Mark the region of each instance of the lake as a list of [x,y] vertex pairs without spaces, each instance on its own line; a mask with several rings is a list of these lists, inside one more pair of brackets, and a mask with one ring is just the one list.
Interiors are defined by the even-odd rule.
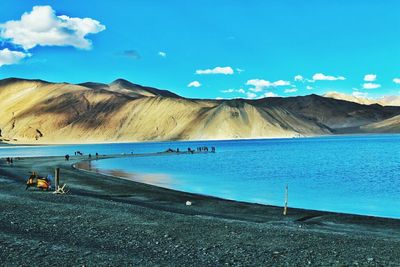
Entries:
[[387,217],[400,218],[400,135],[362,135],[358,136],[337,136],[305,138],[220,141],[188,142],[166,142],[111,144],[22,147],[0,147],[0,157],[13,156],[42,156],[72,154],[77,150],[92,154],[143,153],[164,151],[168,148],[184,150],[201,146],[216,147],[217,153],[199,154],[173,154],[166,156],[159,156],[105,159],[92,162],[92,167],[106,173],[118,173],[133,180],[167,188],[242,201],[282,206],[284,202],[285,186],[289,187],[289,206],[301,208]]

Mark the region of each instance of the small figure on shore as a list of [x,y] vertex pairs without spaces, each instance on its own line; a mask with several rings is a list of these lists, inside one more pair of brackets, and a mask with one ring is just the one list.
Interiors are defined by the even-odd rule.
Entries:
[[216,151],[214,146],[211,148],[213,153],[217,152]]
[[98,159],[99,155],[96,151],[95,157],[96,155],[96,159]]
[[66,156],[65,154],[65,160],[68,161],[69,161],[70,156],[69,155],[68,153]]
[[13,165],[13,158],[10,158],[10,165]]
[[76,157],[77,153],[77,152],[75,151],[74,153]]
[[178,154],[180,152],[179,148],[177,148],[176,151]]
[[91,158],[93,156],[89,153],[88,157]]
[[6,163],[9,164],[10,164],[10,158],[8,156],[6,159]]

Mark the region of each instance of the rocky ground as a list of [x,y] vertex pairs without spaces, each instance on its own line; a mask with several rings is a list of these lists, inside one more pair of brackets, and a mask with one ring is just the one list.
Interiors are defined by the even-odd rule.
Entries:
[[[75,158],[68,162],[61,158],[16,159],[13,167],[6,165],[3,159],[0,164],[0,266],[189,266],[400,266],[400,221],[396,220],[294,209],[289,209],[288,216],[282,216],[282,208],[229,201],[168,190],[111,177],[76,170],[70,165],[83,159]],[[53,173],[55,167],[61,167],[61,181],[68,184],[71,190],[69,195],[56,195],[31,189],[25,192],[25,181],[29,171],[34,170],[42,174]],[[193,202],[192,206],[184,205],[187,200]]]

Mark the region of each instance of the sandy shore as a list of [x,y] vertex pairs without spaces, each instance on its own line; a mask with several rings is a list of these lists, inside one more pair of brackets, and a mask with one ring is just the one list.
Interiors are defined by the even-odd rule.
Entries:
[[[6,165],[4,160],[0,160],[0,266],[44,266],[48,265],[87,266],[253,266],[400,266],[400,220],[388,219],[295,209],[289,209],[289,216],[282,216],[282,208],[230,201],[169,190],[103,175],[76,170],[71,165],[83,160],[75,156],[67,163],[63,157],[44,157],[16,159],[13,166]],[[43,175],[54,172],[55,167],[61,167],[61,181],[68,184],[71,191],[69,195],[55,195],[49,192],[42,192],[32,189],[25,192],[25,181],[29,171],[34,170]],[[187,199],[193,202],[192,206],[185,206]]]

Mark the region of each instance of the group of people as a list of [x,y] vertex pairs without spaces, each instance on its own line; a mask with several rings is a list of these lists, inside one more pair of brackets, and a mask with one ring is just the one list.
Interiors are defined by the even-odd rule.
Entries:
[[13,163],[13,158],[9,157],[6,158],[6,162],[8,165],[12,165]]
[[[197,151],[200,152],[209,152],[209,148],[206,146],[202,146],[204,147],[197,147]],[[215,153],[216,150],[214,146],[211,147],[211,152]]]
[[[99,156],[99,155],[96,151],[95,156],[97,160]],[[90,154],[87,156],[90,158],[92,158],[92,155]]]
[[[78,155],[82,156],[83,154],[82,152],[78,151],[74,152],[76,157]],[[69,161],[70,157],[70,155],[68,154],[65,155],[65,160],[68,161]],[[96,159],[98,159],[99,155],[97,152],[95,153]],[[92,154],[88,154],[88,158],[92,158]]]
[[[197,151],[198,152],[209,152],[211,150],[212,153],[215,153],[216,151],[215,147],[212,146],[210,149],[208,147],[204,146],[205,147],[197,147],[196,150],[189,147],[187,148],[187,152],[191,153],[192,154]],[[176,150],[175,150],[171,148],[168,148],[165,152],[172,153],[174,152],[179,153],[180,151],[178,147]]]
[[164,152],[173,153],[174,152],[179,153],[180,151],[178,147],[176,150],[175,150],[171,148],[169,148]]

